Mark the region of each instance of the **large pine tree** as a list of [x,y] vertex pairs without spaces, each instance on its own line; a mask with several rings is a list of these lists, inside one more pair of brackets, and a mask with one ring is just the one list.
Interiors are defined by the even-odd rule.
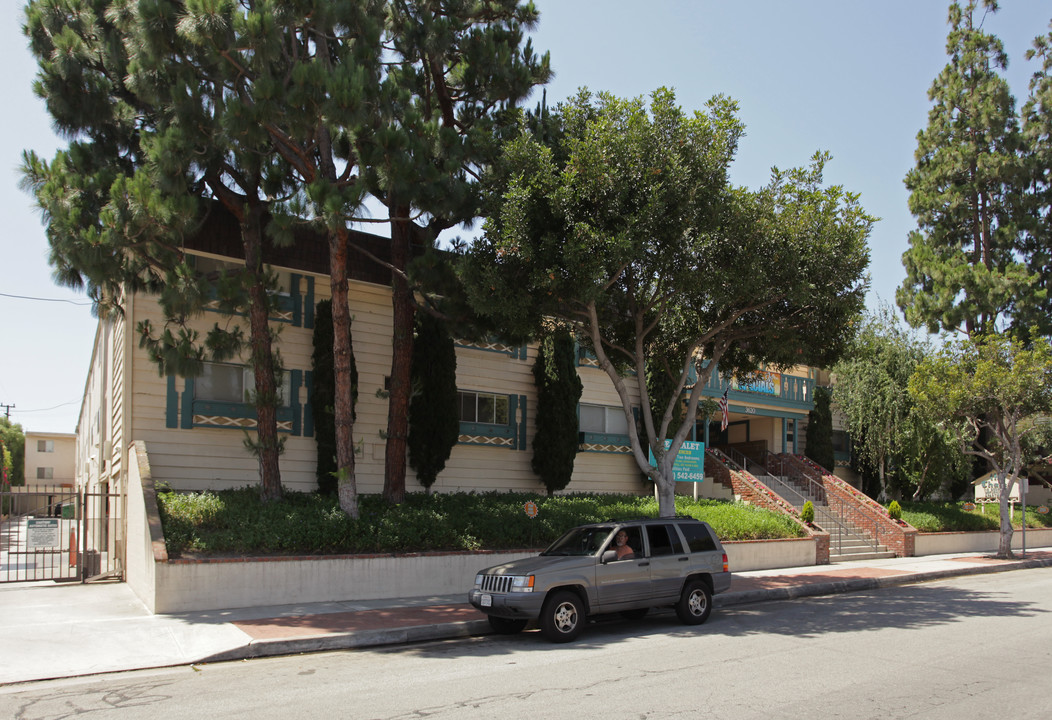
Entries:
[[502,112],[524,100],[534,85],[546,82],[550,74],[547,55],[538,59],[524,33],[535,25],[539,14],[531,3],[503,0],[481,3],[470,0],[413,0],[388,3],[384,36],[385,62],[372,132],[360,134],[357,149],[369,181],[369,192],[385,206],[391,226],[391,261],[393,328],[389,405],[383,498],[396,504],[404,498],[415,302],[408,272],[412,245],[432,246],[440,231],[470,221],[479,214],[478,180],[482,167],[495,157],[496,132]]
[[916,166],[904,180],[910,192],[909,205],[919,227],[909,235],[910,248],[902,255],[907,277],[897,292],[897,303],[913,327],[926,326],[930,332],[960,330],[972,335],[1001,330],[1001,322],[1011,323],[1013,301],[1029,283],[1027,269],[1019,260],[1021,199],[1027,182],[1021,158],[1022,145],[1014,99],[1003,74],[1008,62],[1001,41],[981,28],[984,16],[998,9],[993,0],[969,0],[963,7],[955,1],[949,8],[947,50],[950,60],[928,90],[932,104],[926,128],[917,135]]
[[267,500],[281,496],[277,420],[279,362],[274,354],[268,318],[273,277],[262,263],[263,227],[268,195],[288,187],[287,170],[267,152],[266,133],[243,121],[240,104],[226,93],[224,63],[214,54],[198,54],[176,31],[178,5],[131,5],[103,0],[35,0],[27,6],[25,31],[40,68],[36,85],[58,127],[72,140],[50,163],[27,152],[24,167],[25,182],[44,212],[56,278],[73,287],[86,286],[100,314],[124,301],[127,293],[157,292],[167,322],[162,330],[140,322],[142,343],[163,374],[199,375],[205,360],[227,360],[239,354],[246,342],[239,326],[228,332],[216,326],[203,340],[188,322],[213,297],[182,255],[181,238],[194,231],[215,200],[239,219],[246,267],[219,284],[221,306],[229,312],[247,312],[250,329],[248,342],[254,373],[258,439],[251,443],[260,460],[261,493]]

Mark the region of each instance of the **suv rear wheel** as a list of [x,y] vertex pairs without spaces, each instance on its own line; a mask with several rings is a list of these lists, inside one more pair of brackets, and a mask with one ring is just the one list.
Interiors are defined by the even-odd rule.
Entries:
[[690,580],[685,585],[680,598],[675,607],[676,613],[681,622],[693,625],[704,623],[710,615],[712,607],[712,594],[707,584],[700,580]]
[[580,633],[586,621],[583,605],[579,597],[571,591],[563,590],[554,593],[548,598],[541,613],[540,622],[541,631],[547,639],[553,642],[569,642],[576,638]]

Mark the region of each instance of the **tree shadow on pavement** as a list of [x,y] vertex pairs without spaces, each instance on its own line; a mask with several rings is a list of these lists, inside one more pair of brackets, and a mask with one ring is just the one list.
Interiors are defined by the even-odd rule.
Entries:
[[980,591],[933,584],[919,584],[825,596],[818,596],[734,606],[715,610],[705,625],[684,627],[670,611],[654,611],[643,620],[603,619],[591,623],[574,642],[564,645],[550,644],[539,632],[530,631],[510,636],[491,635],[474,639],[468,647],[463,642],[430,644],[413,647],[389,648],[394,652],[410,652],[429,657],[455,657],[467,654],[478,656],[499,656],[514,652],[551,652],[563,647],[579,650],[606,648],[613,644],[648,636],[687,637],[723,636],[741,637],[771,633],[799,638],[815,638],[834,633],[854,633],[892,628],[907,630],[953,623],[966,623],[971,619],[995,616],[1038,617],[1051,611],[1032,603],[1008,600],[1008,594],[994,591]]

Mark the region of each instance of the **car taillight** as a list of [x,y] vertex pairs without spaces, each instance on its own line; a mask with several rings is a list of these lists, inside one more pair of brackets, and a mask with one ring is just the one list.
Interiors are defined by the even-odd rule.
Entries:
[[723,556],[723,572],[729,572],[729,564],[728,557],[726,553],[724,553]]

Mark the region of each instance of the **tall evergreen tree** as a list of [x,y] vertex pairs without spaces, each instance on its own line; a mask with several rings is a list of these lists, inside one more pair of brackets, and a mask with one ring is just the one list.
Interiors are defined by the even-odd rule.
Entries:
[[[320,492],[324,494],[337,494],[338,488],[334,400],[336,383],[334,370],[333,335],[331,300],[323,300],[316,305],[315,320],[313,335],[311,404],[317,452],[316,465],[316,476]],[[357,403],[358,375],[352,344],[351,365],[352,402]]]
[[456,375],[456,355],[453,341],[442,320],[428,313],[419,313],[416,320],[416,335],[413,347],[412,370],[412,394],[409,409],[408,448],[410,464],[417,470],[417,478],[424,487],[430,489],[442,470],[459,438],[459,414]]
[[575,459],[579,445],[579,429],[578,404],[583,391],[583,384],[577,372],[574,340],[568,329],[563,327],[546,334],[540,343],[533,371],[537,395],[536,432],[533,441],[532,469],[540,478],[550,495],[565,488],[571,481]]
[[1031,185],[1028,195],[1027,211],[1023,214],[1026,231],[1023,250],[1032,283],[1028,290],[1017,299],[1017,311],[1022,315],[1020,324],[1036,328],[1041,335],[1052,336],[1052,31],[1034,39],[1034,47],[1027,53],[1027,58],[1041,63],[1039,69],[1033,73],[1029,87],[1029,96],[1022,110],[1022,132],[1027,151],[1027,177]]
[[265,129],[273,148],[294,171],[300,192],[276,209],[275,222],[287,237],[294,224],[306,218],[327,237],[332,305],[335,388],[334,408],[339,504],[354,519],[359,515],[353,439],[353,390],[351,376],[351,317],[348,303],[349,221],[360,216],[366,189],[355,144],[377,99],[381,58],[380,35],[384,4],[378,0],[248,0],[240,3],[187,3],[179,27],[186,38],[227,63],[227,93],[241,105],[245,124]]
[[816,387],[814,394],[814,408],[809,412],[806,430],[806,456],[822,467],[831,471],[835,468],[835,460],[832,441],[832,426],[831,393],[829,389],[824,387]]
[[1012,324],[1014,300],[1031,284],[1025,265],[1019,261],[1020,209],[1026,178],[1021,160],[1021,141],[1015,103],[1003,74],[1008,62],[1001,41],[981,28],[984,16],[997,10],[996,0],[969,0],[963,7],[956,1],[949,7],[948,20],[950,27],[946,48],[950,60],[928,90],[932,103],[927,126],[917,135],[916,165],[904,181],[910,192],[909,205],[919,227],[909,235],[910,248],[902,255],[907,277],[895,296],[910,325],[927,327],[930,332],[962,330],[970,335],[997,331],[1000,323]]
[[[240,326],[228,331],[216,325],[203,341],[188,323],[213,298],[209,288],[221,290],[220,307],[228,312],[248,312],[250,330],[248,343],[254,371],[258,440],[249,444],[259,457],[262,495],[269,500],[281,495],[276,414],[280,365],[273,350],[268,318],[273,277],[262,264],[264,193],[273,193],[287,185],[287,173],[260,150],[261,133],[251,126],[237,125],[238,105],[229,101],[214,74],[223,67],[212,58],[191,57],[176,33],[178,4],[132,5],[101,0],[35,0],[27,6],[25,31],[40,67],[36,88],[58,125],[74,141],[49,164],[27,152],[24,169],[25,183],[34,193],[47,221],[51,258],[60,282],[75,287],[86,285],[99,313],[123,301],[127,292],[156,292],[165,313],[166,325],[156,338],[149,322],[140,323],[141,342],[162,373],[200,375],[205,359],[226,360],[238,355],[245,342]],[[203,199],[218,199],[240,222],[246,268],[215,286],[188,267],[179,245],[182,236],[193,232],[208,208]]]
[[406,445],[411,387],[414,299],[408,272],[412,245],[431,247],[440,231],[472,220],[479,212],[477,180],[482,167],[495,156],[495,130],[502,112],[524,99],[534,85],[545,82],[550,74],[547,55],[538,59],[524,33],[535,25],[538,14],[532,3],[506,0],[479,3],[474,0],[412,0],[387,3],[384,36],[385,64],[372,132],[360,134],[356,148],[368,179],[369,192],[385,206],[391,226],[392,327],[393,335],[383,497],[390,503],[400,502],[405,493]]

